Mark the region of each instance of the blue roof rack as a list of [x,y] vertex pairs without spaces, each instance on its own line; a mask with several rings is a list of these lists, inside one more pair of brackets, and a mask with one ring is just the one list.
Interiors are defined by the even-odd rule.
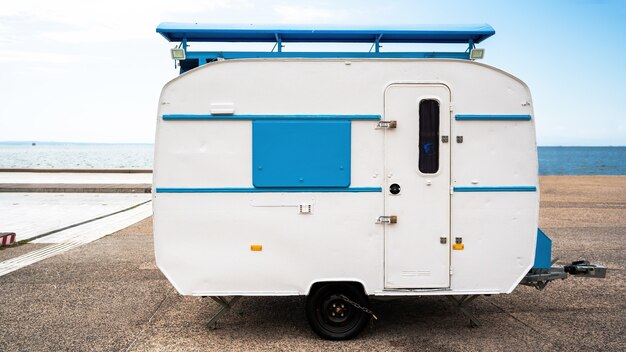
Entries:
[[[180,42],[186,54],[186,59],[181,61],[181,73],[189,69],[205,63],[220,59],[265,58],[426,58],[436,58],[469,59],[470,51],[475,45],[495,34],[495,30],[488,24],[472,25],[441,25],[369,28],[363,27],[329,26],[292,26],[279,28],[263,25],[227,25],[165,22],[159,25],[155,31],[171,42]],[[187,42],[275,42],[272,52],[191,52],[187,51]],[[369,52],[286,52],[282,50],[284,42],[313,43],[373,43]],[[380,52],[380,43],[442,43],[446,44],[467,43],[469,48],[463,52]]]
[[190,42],[275,42],[277,37],[281,38],[282,42],[322,42],[351,43],[374,43],[378,37],[379,43],[467,43],[471,40],[476,44],[495,34],[495,30],[488,24],[474,25],[441,25],[398,27],[385,27],[374,29],[370,29],[363,27],[318,26],[312,27],[294,26],[279,28],[262,25],[218,25],[191,23],[174,23],[166,22],[159,25],[156,31],[171,42],[180,42],[185,39]]

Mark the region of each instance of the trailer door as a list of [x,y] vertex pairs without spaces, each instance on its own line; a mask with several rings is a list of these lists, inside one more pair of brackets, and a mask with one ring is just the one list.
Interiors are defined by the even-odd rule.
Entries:
[[[450,284],[450,92],[447,86],[439,84],[392,84],[385,90],[385,113],[384,120],[397,122],[389,124],[385,131],[385,213],[388,217],[381,220],[392,223],[385,224],[385,288],[447,288]],[[396,216],[392,221],[388,216]]]

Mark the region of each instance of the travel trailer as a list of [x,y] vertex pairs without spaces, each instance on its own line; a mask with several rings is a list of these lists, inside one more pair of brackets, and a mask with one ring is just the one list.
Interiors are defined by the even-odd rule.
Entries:
[[[485,52],[475,46],[496,32],[488,25],[387,28],[289,28],[163,23],[156,30],[169,41],[179,43],[170,53],[182,73],[165,85],[159,98],[153,179],[154,241],[157,265],[181,295],[210,296],[223,307],[209,323],[213,324],[242,296],[307,296],[306,315],[314,332],[327,339],[355,338],[374,315],[368,297],[448,295],[475,324],[479,321],[462,307],[477,296],[511,293],[520,283],[542,287],[549,281],[572,274],[602,277],[606,268],[582,262],[564,267],[552,267],[550,241],[538,228],[539,206],[538,169],[533,102],[527,85],[511,74],[477,61]],[[366,48],[362,52],[288,51],[284,43],[359,43]],[[400,43],[448,44],[459,52],[382,51],[381,46]],[[191,51],[190,42],[254,43],[255,51]]]

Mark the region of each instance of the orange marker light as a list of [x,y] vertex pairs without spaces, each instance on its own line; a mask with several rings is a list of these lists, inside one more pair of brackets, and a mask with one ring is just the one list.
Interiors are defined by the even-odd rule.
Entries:
[[250,248],[251,251],[262,251],[263,247],[262,245],[251,245]]

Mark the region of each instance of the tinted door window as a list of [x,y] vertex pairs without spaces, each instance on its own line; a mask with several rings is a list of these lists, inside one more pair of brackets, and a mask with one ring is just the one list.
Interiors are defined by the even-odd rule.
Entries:
[[419,107],[419,169],[421,173],[428,174],[437,173],[439,166],[439,136],[440,114],[438,101],[434,100],[421,100]]

